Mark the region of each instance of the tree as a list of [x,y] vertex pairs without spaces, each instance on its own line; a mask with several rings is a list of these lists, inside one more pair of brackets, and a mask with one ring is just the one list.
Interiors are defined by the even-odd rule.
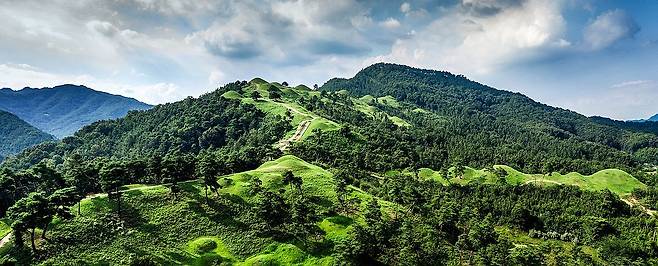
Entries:
[[265,222],[269,231],[278,226],[283,224],[289,217],[288,208],[282,196],[278,193],[273,192],[263,189],[258,194],[256,199],[255,209],[257,214],[260,219]]
[[36,253],[35,236],[35,228],[43,228],[45,229],[52,220],[53,213],[48,201],[43,192],[31,192],[28,196],[17,201],[8,211],[8,217],[15,222],[11,226],[19,233],[15,236],[19,239],[24,231],[30,230],[30,235],[32,250]]
[[269,93],[269,97],[274,100],[278,100],[281,99],[281,96],[279,92],[275,91],[272,91]]
[[220,172],[219,166],[217,162],[211,153],[204,152],[199,154],[197,158],[197,164],[195,168],[197,173],[197,176],[203,180],[205,188],[205,196],[207,204],[209,204],[208,191],[209,188],[216,193],[219,198],[218,187],[219,189],[219,184],[217,181],[217,177]]
[[161,182],[165,184],[169,187],[174,200],[177,198],[177,194],[181,189],[179,185],[180,180],[188,179],[194,175],[195,170],[195,166],[192,158],[182,155],[178,152],[167,155],[161,163],[162,167],[162,178]]
[[313,86],[313,90],[316,90],[316,92],[319,88],[318,84],[314,84]]
[[302,178],[293,174],[292,171],[288,170],[282,174],[283,179],[283,183],[286,184],[290,185],[291,189],[294,187],[297,188],[298,192],[301,194],[303,194],[302,188],[303,182]]
[[283,83],[282,81],[282,85],[286,87],[290,86],[289,85],[288,82],[284,81]]
[[251,93],[251,98],[255,101],[257,101],[260,97],[261,99],[261,96],[259,92],[255,90]]
[[119,188],[123,185],[123,179],[126,174],[126,170],[120,163],[116,162],[112,162],[103,166],[99,174],[100,178],[101,187],[104,192],[108,194],[108,198],[115,201],[117,205],[117,211],[118,215],[121,215],[121,201],[122,193]]
[[[82,196],[75,187],[69,187],[67,188],[59,189],[49,196],[47,199],[49,203],[49,207],[53,213],[60,217],[64,219],[68,219],[72,217],[70,211],[70,207],[80,202],[83,197]],[[48,224],[45,224],[43,228],[42,234],[42,238],[45,238],[46,232],[48,228]]]
[[34,179],[40,181],[40,185],[39,190],[47,193],[51,193],[55,190],[65,186],[65,181],[63,177],[60,173],[55,170],[53,163],[47,160],[43,160],[32,167],[29,172],[33,175]]
[[463,176],[465,172],[465,167],[461,161],[457,161],[454,165],[454,173],[455,177],[459,178],[463,178]]
[[15,202],[16,190],[16,184],[14,179],[10,173],[4,173],[0,172],[0,217],[2,217],[6,214],[6,210]]
[[[77,193],[80,197],[83,197],[86,191],[93,191],[92,181],[89,167],[83,162],[81,156],[77,153],[67,157],[64,163],[64,169],[66,169],[64,173],[64,177],[68,184],[72,185],[75,189]],[[78,215],[80,215],[81,210],[80,201],[78,201]]]
[[345,200],[347,196],[347,182],[342,178],[336,178],[336,191],[337,197],[340,205],[344,210],[345,206]]

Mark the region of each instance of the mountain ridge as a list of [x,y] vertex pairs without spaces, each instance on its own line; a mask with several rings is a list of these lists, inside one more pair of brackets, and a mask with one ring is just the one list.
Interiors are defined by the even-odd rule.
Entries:
[[4,157],[18,153],[25,149],[40,143],[51,140],[54,140],[54,137],[34,127],[21,119],[17,116],[8,112],[0,110],[0,161],[4,160]]
[[152,106],[132,98],[94,90],[85,86],[79,85],[66,84],[58,86],[41,88],[26,87],[20,90],[14,90],[6,88],[0,90],[0,109],[10,112],[38,128],[59,138],[71,135],[83,126],[100,120],[113,119],[125,116],[130,110],[145,110],[151,108]]

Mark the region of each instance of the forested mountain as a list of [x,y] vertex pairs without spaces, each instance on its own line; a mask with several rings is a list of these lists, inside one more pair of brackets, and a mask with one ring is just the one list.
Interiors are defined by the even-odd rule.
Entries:
[[211,93],[204,95],[197,99],[191,97],[175,103],[160,105],[146,111],[131,111],[121,119],[96,122],[83,128],[70,137],[64,138],[61,142],[42,145],[25,151],[22,155],[8,162],[18,168],[29,167],[44,159],[56,159],[56,163],[62,163],[66,155],[75,154],[80,155],[82,160],[91,160],[97,158],[105,158],[126,160],[135,159],[148,159],[152,157],[162,157],[170,153],[195,154],[204,149],[227,149],[227,153],[239,151],[243,160],[254,161],[251,166],[259,165],[261,159],[276,149],[272,148],[253,148],[255,147],[276,142],[290,125],[282,118],[267,117],[265,113],[250,105],[240,104],[240,101],[227,100],[221,97],[224,91],[238,89],[247,82],[238,82],[229,84]]
[[27,123],[16,116],[10,113],[0,110],[0,163],[6,156],[15,154],[27,148],[46,141],[54,140],[53,136],[43,132]]
[[124,118],[94,122],[69,137],[31,147],[0,164],[0,237],[13,235],[0,246],[0,264],[79,265],[573,265],[649,265],[658,263],[657,228],[654,210],[658,208],[658,175],[655,171],[656,134],[653,129],[605,119],[589,118],[532,101],[523,95],[493,89],[452,74],[381,63],[359,72],[353,79],[333,79],[318,90],[258,79],[230,83],[202,96],[129,113]]
[[72,135],[76,131],[84,126],[100,120],[112,119],[123,117],[129,110],[144,110],[152,107],[134,99],[93,90],[84,86],[68,85],[62,85],[50,88],[26,88],[16,91],[9,89],[0,89],[0,110],[5,110],[14,114],[34,126],[59,138]]
[[439,136],[431,139],[442,138],[450,160],[459,160],[473,165],[484,166],[502,162],[533,172],[541,171],[570,170],[590,171],[607,167],[635,166],[641,163],[657,163],[658,158],[648,155],[655,154],[658,149],[658,137],[653,133],[630,130],[612,125],[598,123],[589,118],[571,111],[552,107],[536,102],[521,94],[498,90],[447,72],[418,69],[400,65],[379,63],[364,69],[350,79],[332,79],[320,88],[324,91],[335,91],[346,90],[358,96],[371,95],[377,97],[389,95],[402,102],[431,111],[435,115],[431,117],[419,112],[406,113],[407,120],[418,121],[424,132],[436,132]]

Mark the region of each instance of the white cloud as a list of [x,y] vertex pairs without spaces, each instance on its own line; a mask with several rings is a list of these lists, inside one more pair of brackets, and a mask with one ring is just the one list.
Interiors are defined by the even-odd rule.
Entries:
[[596,92],[596,97],[589,95],[566,101],[565,105],[588,115],[595,115],[608,117],[616,119],[625,120],[647,118],[658,113],[658,108],[655,106],[658,101],[658,82],[651,80],[631,80],[612,85],[608,88],[602,88]]
[[40,88],[45,87],[52,87],[64,84],[69,84],[84,85],[93,89],[135,98],[151,104],[170,102],[181,99],[183,95],[181,88],[174,84],[168,83],[142,84],[129,84],[119,83],[110,79],[101,79],[87,75],[80,75],[76,76],[45,72],[31,66],[24,64],[0,64],[0,88],[5,88],[20,89],[26,87]]
[[605,48],[622,39],[628,38],[632,38],[640,29],[636,22],[628,14],[622,10],[618,9],[606,12],[600,15],[585,28],[584,39],[587,44],[593,50]]
[[407,2],[403,2],[405,3],[402,3],[400,7],[400,11],[403,13],[407,13],[410,12],[411,8],[411,5]]
[[471,74],[484,73],[489,73],[504,65],[535,56],[548,48],[557,48],[567,46],[568,42],[563,37],[566,26],[566,22],[561,14],[562,5],[561,1],[552,1],[530,0],[520,5],[499,9],[497,13],[488,12],[485,17],[481,13],[473,14],[472,10],[466,10],[461,6],[457,7],[431,23],[425,29],[419,30],[412,38],[398,40],[393,46],[390,54],[367,59],[368,62],[383,61],[390,61],[424,67],[444,69],[455,72]]
[[395,29],[400,27],[401,25],[401,24],[397,19],[393,18],[389,18],[379,24],[388,29]]

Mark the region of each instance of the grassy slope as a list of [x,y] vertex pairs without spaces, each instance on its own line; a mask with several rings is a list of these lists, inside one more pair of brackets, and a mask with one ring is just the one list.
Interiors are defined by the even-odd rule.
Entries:
[[[220,183],[227,184],[220,192],[225,202],[213,198],[211,206],[205,203],[203,188],[198,182],[188,182],[182,185],[183,191],[175,201],[165,186],[128,185],[125,189],[133,189],[124,193],[124,217],[134,217],[120,221],[112,219],[113,207],[105,196],[87,199],[81,202],[82,214],[69,221],[54,219],[48,242],[38,241],[39,248],[47,260],[35,263],[54,264],[108,263],[114,265],[126,265],[136,258],[145,256],[164,264],[213,265],[221,260],[236,265],[332,265],[337,262],[329,250],[312,253],[306,250],[302,244],[293,242],[280,242],[264,235],[249,226],[254,217],[245,211],[234,211],[249,209],[254,199],[248,187],[253,180],[260,179],[264,187],[271,190],[283,189],[290,193],[289,187],[283,184],[280,174],[289,169],[304,180],[303,190],[306,195],[319,197],[324,200],[323,207],[329,209],[337,201],[333,176],[330,172],[290,155],[265,163],[255,170],[220,177]],[[350,236],[353,223],[363,223],[363,217],[358,212],[350,217],[338,215],[325,215],[316,223],[324,233],[324,241],[334,243]],[[497,227],[499,233],[519,246],[540,244],[544,240],[529,238],[525,232],[515,231],[505,227]],[[368,201],[376,198],[350,185],[350,197],[360,199],[362,211]],[[483,170],[467,169],[463,179],[474,180],[480,175],[489,173]],[[401,208],[393,203],[379,200],[383,213],[390,213]],[[420,176],[430,178],[441,178],[437,173],[429,169],[421,169]],[[571,243],[550,240],[568,248]],[[457,182],[455,178],[449,181],[438,179],[442,183]],[[592,249],[592,254],[596,257],[596,251]]]
[[[353,101],[356,107],[356,109],[368,115],[372,116],[376,113],[381,111],[376,107],[369,104],[376,99],[378,103],[390,106],[396,108],[401,107],[400,103],[392,96],[387,96],[376,98],[370,95],[367,95],[360,98],[355,98]],[[399,117],[386,114],[391,121],[398,126],[408,127],[412,126],[408,122]]]
[[10,224],[8,223],[10,222],[5,219],[0,219],[0,239],[1,239],[11,231]]
[[[292,124],[296,129],[302,121],[311,120],[310,126],[302,137],[303,139],[311,135],[314,129],[327,130],[334,130],[340,128],[339,124],[307,110],[296,103],[296,100],[303,96],[308,97],[314,95],[319,96],[319,92],[310,90],[304,86],[298,86],[294,88],[285,87],[276,83],[269,83],[261,79],[253,79],[248,87],[243,90],[245,91],[242,95],[233,91],[225,93],[223,97],[234,99],[242,99],[243,102],[253,104],[260,109],[265,112],[278,115],[285,116],[287,110],[291,110],[292,120]],[[282,101],[274,101],[269,99],[268,86],[274,86],[282,91]],[[254,90],[258,91],[262,97],[257,102],[249,97]],[[286,134],[286,139],[294,134],[295,130],[292,130]]]
[[[55,220],[49,233],[50,242],[38,241],[39,250],[44,250],[45,264],[78,264],[83,262],[116,264],[121,265],[129,263],[137,257],[146,256],[165,264],[209,265],[220,260],[229,261],[237,265],[332,265],[335,261],[328,250],[313,255],[297,243],[278,242],[249,227],[253,218],[246,212],[227,213],[226,205],[213,203],[209,206],[205,203],[203,187],[197,182],[189,182],[182,185],[182,192],[175,201],[165,186],[129,185],[125,189],[134,189],[124,193],[123,201],[124,217],[122,221],[112,218],[113,206],[104,195],[81,201],[81,214],[68,221]],[[242,210],[249,209],[254,197],[247,188],[250,182],[256,178],[261,180],[265,188],[276,190],[290,188],[282,183],[281,174],[288,169],[302,177],[304,182],[303,189],[305,195],[320,197],[324,201],[323,205],[328,211],[336,201],[335,186],[332,174],[319,167],[305,162],[292,155],[288,155],[267,163],[254,170],[221,177],[220,182],[231,179],[231,183],[220,191],[224,198]],[[348,236],[352,223],[363,220],[357,213],[354,217],[334,216],[324,216],[316,225],[325,232],[325,241],[333,242]],[[352,187],[351,197],[368,200],[374,197]],[[394,208],[392,203],[379,201],[385,210]]]
[[[495,169],[504,169],[508,174],[505,179],[507,183],[515,185],[529,184],[554,185],[561,184],[578,186],[587,190],[602,190],[607,189],[622,196],[627,195],[635,189],[647,187],[643,183],[624,171],[616,169],[609,169],[603,170],[588,176],[577,173],[562,174],[554,172],[549,175],[541,174],[526,174],[504,165],[495,165]],[[422,178],[435,180],[446,185],[450,183],[465,184],[472,182],[495,183],[497,178],[490,170],[483,169],[479,170],[468,167],[466,167],[463,176],[454,176],[454,168],[450,169],[451,177],[448,181],[439,172],[426,168],[419,169],[419,176]]]

